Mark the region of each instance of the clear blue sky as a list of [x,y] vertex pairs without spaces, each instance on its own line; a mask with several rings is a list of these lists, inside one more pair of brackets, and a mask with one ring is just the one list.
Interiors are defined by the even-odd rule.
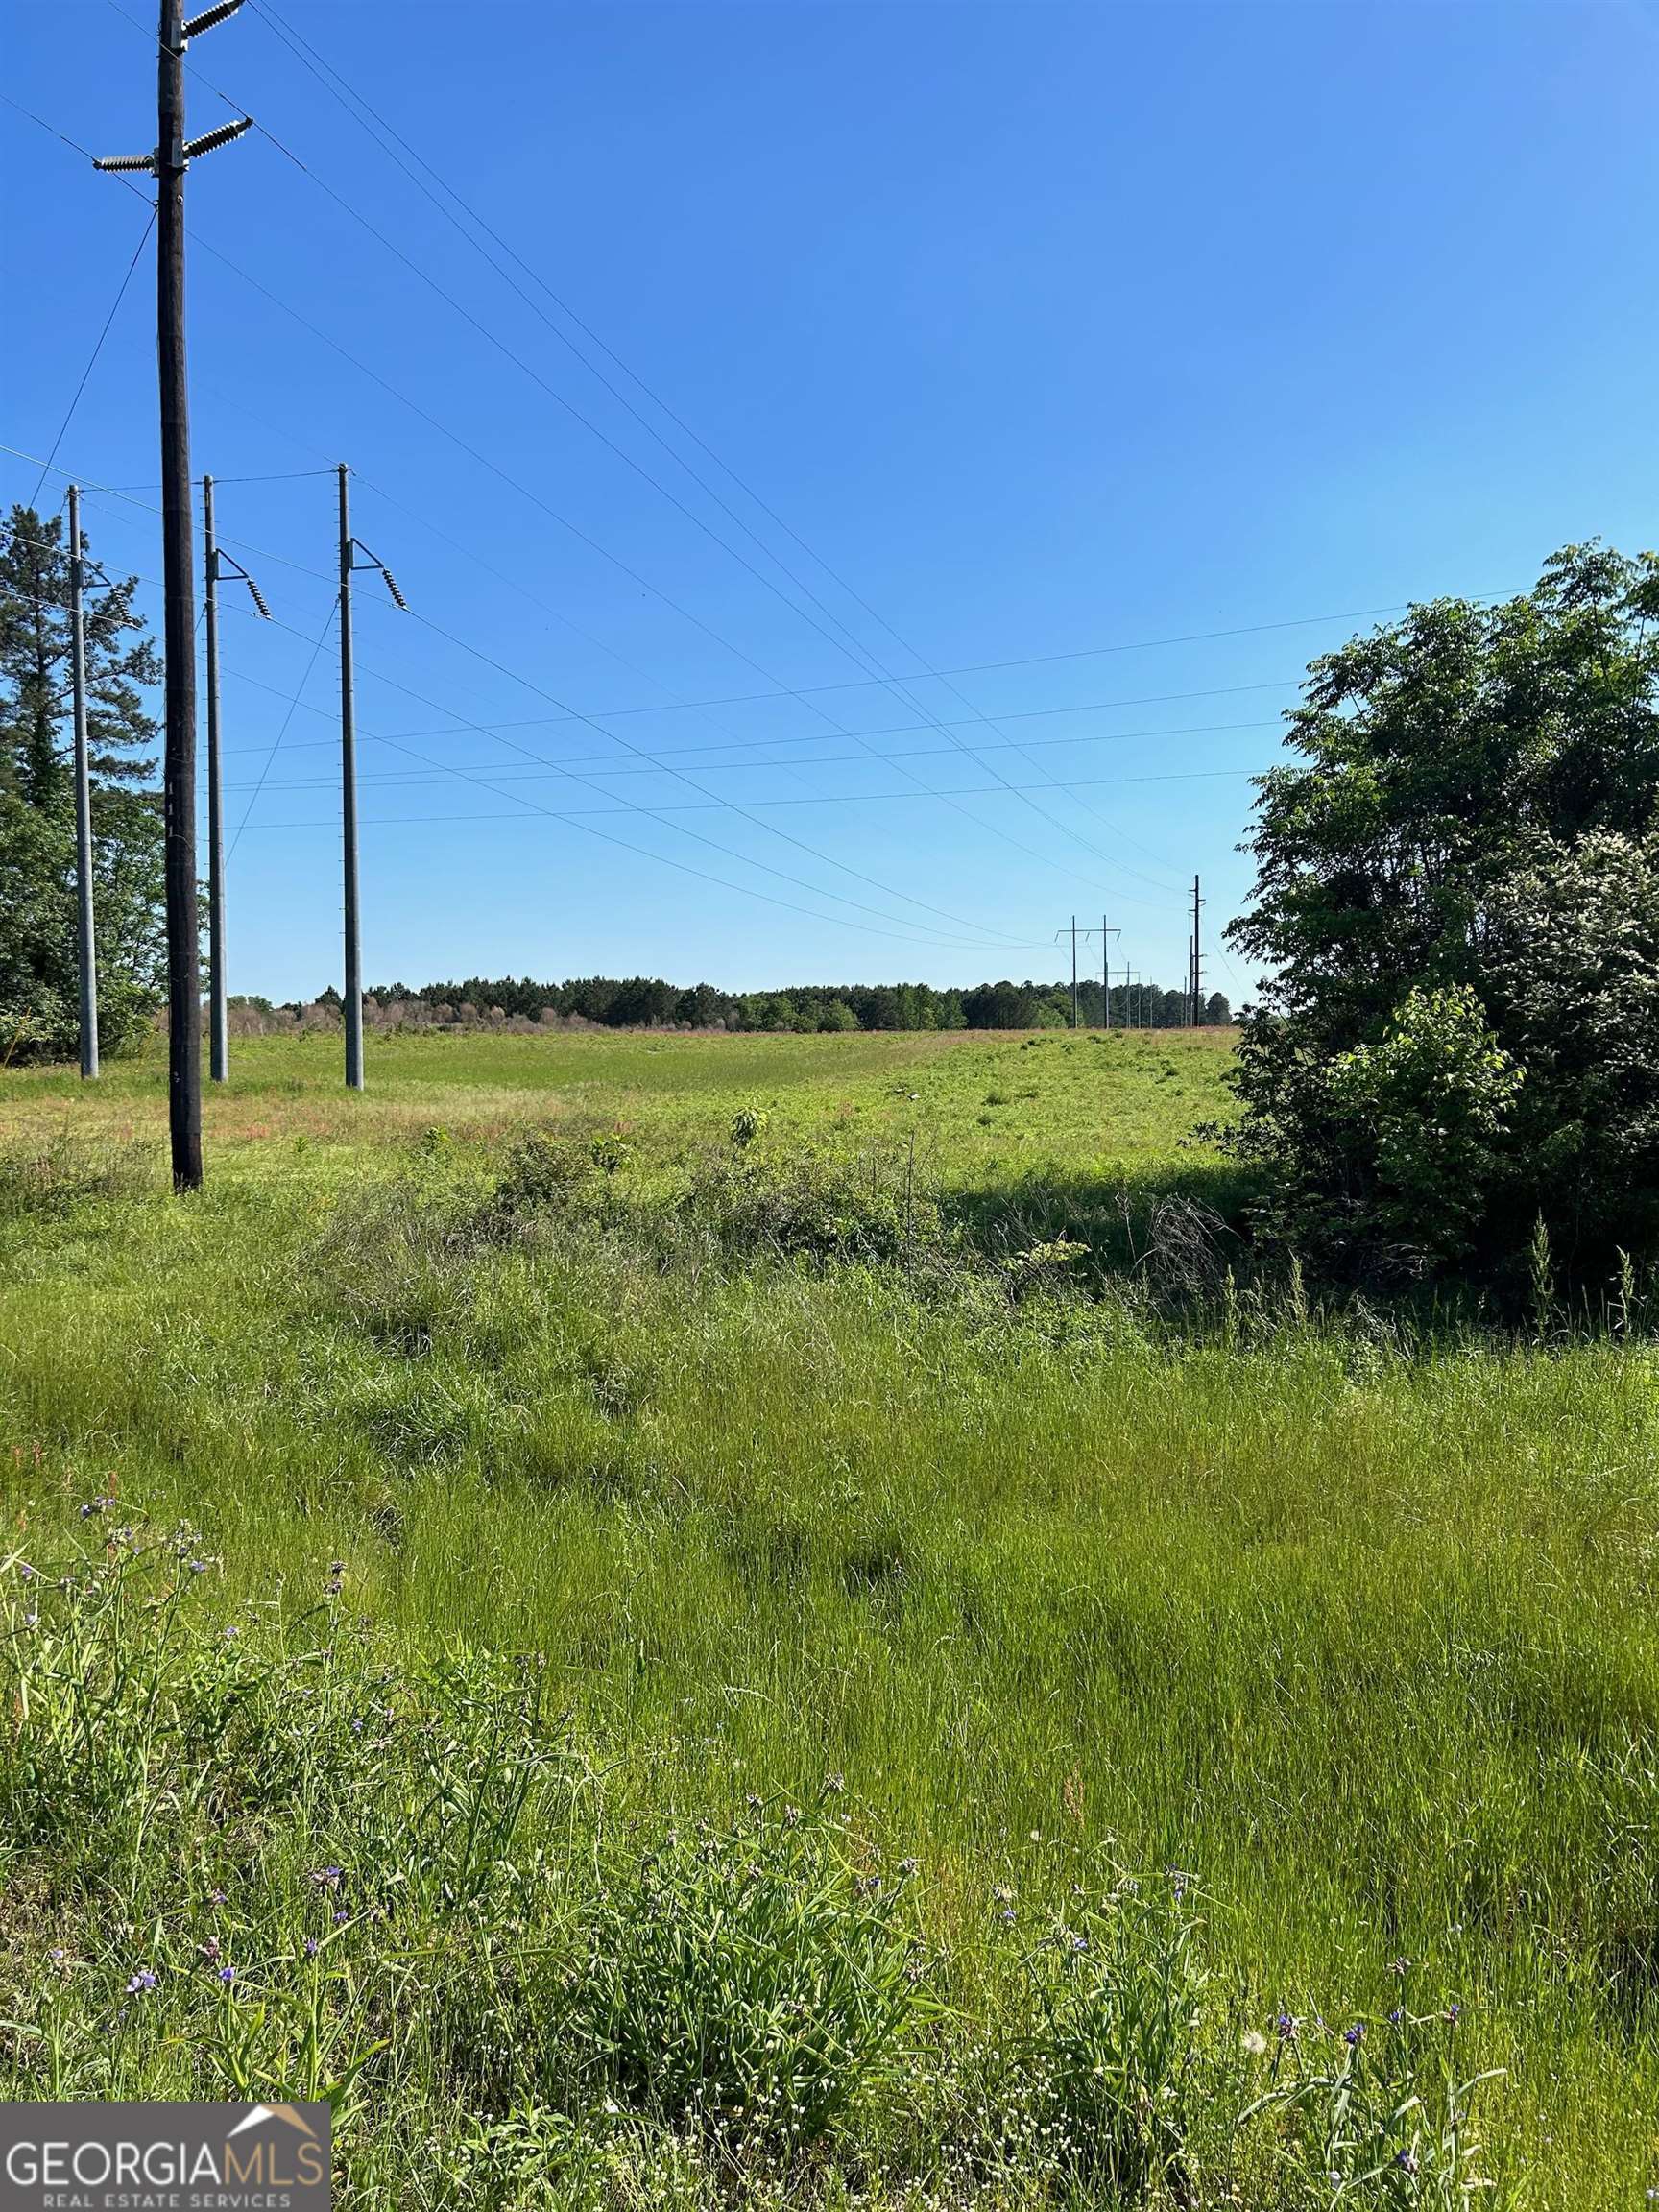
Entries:
[[[1170,645],[1146,642],[1524,585],[1553,546],[1597,533],[1627,548],[1655,543],[1659,16],[1646,1],[1600,5],[423,5],[421,0],[276,0],[298,30],[812,550],[794,542],[519,271],[517,297],[282,42],[255,5],[192,46],[191,129],[224,120],[221,85],[315,175],[255,133],[191,171],[194,464],[223,478],[353,464],[356,530],[395,569],[423,626],[358,586],[367,969],[371,977],[645,971],[730,984],[1061,972],[1047,940],[1072,915],[1121,926],[1120,959],[1173,983],[1185,958],[1181,886],[1201,870],[1211,931],[1243,901],[1248,794],[1306,658],[1357,625],[1332,621]],[[286,630],[227,613],[225,702],[232,824],[267,772],[230,868],[231,987],[288,997],[339,977],[336,674],[330,637],[273,759],[269,755],[332,602],[334,483],[325,475],[223,487],[219,511]],[[0,256],[17,325],[4,354],[0,438],[47,451],[145,224],[141,201],[1,106],[7,215]],[[143,152],[154,138],[153,0],[9,0],[7,89],[95,152]],[[107,487],[156,478],[151,261],[145,253],[59,458]],[[108,565],[158,574],[157,520],[142,506],[89,493],[86,522]],[[800,580],[793,583],[554,335],[563,328]],[[772,592],[542,388],[548,385],[777,585]],[[38,471],[0,455],[5,497],[29,497]],[[430,287],[428,276],[544,381],[540,385]],[[413,411],[287,311],[396,386]],[[410,256],[402,264],[324,184]]]

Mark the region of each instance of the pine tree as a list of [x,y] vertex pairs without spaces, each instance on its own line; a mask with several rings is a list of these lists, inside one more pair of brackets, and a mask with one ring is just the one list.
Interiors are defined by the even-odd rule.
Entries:
[[[0,525],[0,1059],[68,1056],[74,1051],[78,1020],[77,942],[68,556],[63,523],[19,504]],[[164,970],[161,806],[154,782],[156,726],[144,709],[143,690],[161,675],[158,656],[133,605],[136,577],[86,594],[84,631],[102,1046],[110,1051],[132,1040],[161,998]]]

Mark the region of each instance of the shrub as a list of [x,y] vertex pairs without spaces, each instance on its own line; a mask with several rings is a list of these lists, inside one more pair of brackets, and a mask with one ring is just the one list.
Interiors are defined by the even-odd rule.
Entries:
[[1513,1061],[1498,1046],[1473,990],[1465,984],[1438,992],[1410,991],[1379,1045],[1361,1046],[1338,1060],[1332,1072],[1332,1094],[1352,1147],[1365,1157],[1375,1229],[1411,1264],[1450,1261],[1468,1253],[1508,1172],[1503,1147],[1523,1078]]

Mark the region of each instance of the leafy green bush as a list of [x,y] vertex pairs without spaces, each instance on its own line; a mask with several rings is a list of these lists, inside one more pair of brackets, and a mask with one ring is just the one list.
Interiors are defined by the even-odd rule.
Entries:
[[1473,988],[1463,985],[1434,992],[1411,991],[1379,1041],[1341,1056],[1331,1071],[1332,1095],[1350,1143],[1368,1158],[1374,1232],[1387,1240],[1406,1265],[1450,1261],[1469,1252],[1507,1171],[1503,1148],[1522,1084],[1521,1071],[1496,1043]]

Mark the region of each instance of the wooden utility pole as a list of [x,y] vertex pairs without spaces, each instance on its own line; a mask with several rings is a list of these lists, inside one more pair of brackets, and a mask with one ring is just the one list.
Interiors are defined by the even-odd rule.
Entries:
[[1112,1030],[1110,946],[1111,936],[1120,933],[1108,926],[1107,918],[1103,914],[1101,926],[1102,950],[1103,1015],[1103,1028]]
[[204,627],[206,673],[209,854],[210,1074],[213,1081],[223,1083],[228,1080],[227,941],[225,916],[226,899],[219,665],[218,584],[226,573],[248,586],[257,614],[269,621],[271,614],[256,583],[237,560],[222,551],[216,538],[212,476],[204,474],[203,478]]
[[169,1034],[169,1117],[173,1183],[179,1192],[194,1190],[202,1184],[200,993],[195,818],[196,686],[194,589],[184,287],[184,176],[189,160],[231,141],[252,126],[247,116],[190,142],[184,136],[184,48],[188,39],[228,17],[243,0],[222,0],[186,23],[179,0],[159,0],[156,143],[151,155],[98,161],[102,170],[150,170],[157,184],[157,344],[160,424],[164,599],[165,728],[163,765],[164,873],[168,955]]
[[77,854],[79,1003],[81,1074],[84,1080],[96,1079],[100,1071],[97,998],[89,754],[85,688],[84,593],[84,566],[81,537],[79,486],[68,487],[69,558],[71,618],[71,672],[74,735]]
[[164,861],[169,1001],[169,1114],[173,1180],[177,1190],[196,1190],[202,1183],[199,936],[196,861],[196,715],[195,621],[184,285],[184,134],[183,32],[180,0],[161,0],[158,66],[158,126],[156,155],[158,216],[158,354],[161,445],[165,672]]
[[226,957],[223,805],[221,763],[218,634],[218,570],[215,536],[212,476],[203,475],[205,676],[206,689],[209,864],[209,1068],[212,1081],[228,1082],[228,1001]]
[[338,472],[339,532],[339,624],[341,673],[341,707],[343,861],[345,1077],[348,1088],[363,1090],[362,985],[359,892],[353,663],[350,581],[353,568],[353,545],[349,518],[348,467],[340,463]]
[[1076,1031],[1079,1024],[1077,952],[1077,935],[1076,919],[1073,914],[1070,924],[1071,958],[1071,1028]]
[[345,946],[345,1071],[348,1088],[364,1090],[361,940],[359,890],[351,584],[352,575],[359,567],[378,570],[396,606],[406,612],[406,603],[391,572],[350,531],[348,467],[343,462],[338,468],[339,541],[339,611],[341,671],[342,798],[344,856],[343,907]]

